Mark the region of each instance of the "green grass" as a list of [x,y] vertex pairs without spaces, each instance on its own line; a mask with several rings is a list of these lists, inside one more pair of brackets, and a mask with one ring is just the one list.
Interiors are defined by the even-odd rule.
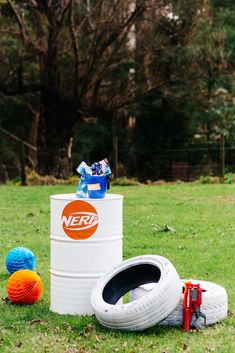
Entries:
[[[227,288],[229,303],[229,314],[227,320],[200,331],[186,333],[176,328],[164,328],[156,326],[144,332],[138,333],[121,332],[109,330],[100,326],[95,317],[63,316],[52,313],[49,309],[49,272],[50,264],[49,255],[50,251],[49,228],[49,194],[74,192],[74,186],[52,186],[30,187],[0,186],[0,206],[1,216],[0,239],[0,293],[2,300],[0,304],[0,352],[17,352],[86,353],[93,352],[106,353],[115,352],[138,353],[153,353],[202,352],[231,353],[235,351],[234,337],[235,333],[235,277],[234,273],[235,231],[235,185],[207,185],[181,184],[179,185],[112,187],[111,192],[124,194],[124,259],[143,254],[158,254],[166,257],[173,263],[181,277],[201,279],[215,282]],[[29,248],[35,253],[37,260],[37,271],[43,280],[44,294],[36,304],[28,306],[17,306],[5,301],[7,295],[5,289],[8,277],[4,264],[6,253],[15,246],[24,246]],[[165,224],[175,229],[175,232],[160,231]]]

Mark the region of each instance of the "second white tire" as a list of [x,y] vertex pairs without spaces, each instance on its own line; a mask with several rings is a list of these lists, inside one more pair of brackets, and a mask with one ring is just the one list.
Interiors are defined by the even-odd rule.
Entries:
[[[214,324],[226,318],[228,309],[228,301],[226,289],[221,286],[212,282],[196,280],[182,280],[182,288],[185,281],[190,281],[193,283],[199,283],[203,291],[202,296],[202,301],[201,310],[206,316],[206,325]],[[175,309],[159,324],[167,326],[182,326],[183,312],[183,293],[179,302]],[[131,291],[131,301],[139,300],[142,297],[149,294],[155,287],[155,283],[144,285]],[[197,322],[203,325],[204,321],[200,316]]]

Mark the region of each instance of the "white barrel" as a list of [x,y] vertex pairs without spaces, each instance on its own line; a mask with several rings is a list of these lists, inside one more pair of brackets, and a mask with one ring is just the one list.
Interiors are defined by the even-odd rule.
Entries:
[[50,217],[51,221],[50,231],[51,247],[51,297],[50,310],[57,313],[64,314],[69,314],[90,315],[94,313],[90,303],[90,293],[98,278],[113,267],[122,262],[122,213],[123,195],[107,194],[104,199],[77,198],[75,194],[59,194],[50,196],[51,202],[51,213]]

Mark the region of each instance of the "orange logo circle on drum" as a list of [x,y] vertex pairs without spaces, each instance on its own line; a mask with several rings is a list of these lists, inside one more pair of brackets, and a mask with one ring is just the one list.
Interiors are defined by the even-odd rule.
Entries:
[[61,217],[63,229],[67,236],[75,240],[79,240],[86,239],[92,236],[96,230],[98,226],[98,221],[99,221],[96,209],[92,205],[87,202],[79,200],[71,202],[64,207]]

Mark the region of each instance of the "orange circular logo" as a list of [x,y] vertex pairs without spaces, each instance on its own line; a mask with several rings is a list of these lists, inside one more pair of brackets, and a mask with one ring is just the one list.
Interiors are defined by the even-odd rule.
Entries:
[[96,230],[98,226],[98,221],[99,221],[96,209],[92,205],[87,202],[79,200],[71,202],[64,207],[61,218],[62,220],[62,226],[65,233],[71,238],[75,240],[79,240],[86,239],[93,235]]

